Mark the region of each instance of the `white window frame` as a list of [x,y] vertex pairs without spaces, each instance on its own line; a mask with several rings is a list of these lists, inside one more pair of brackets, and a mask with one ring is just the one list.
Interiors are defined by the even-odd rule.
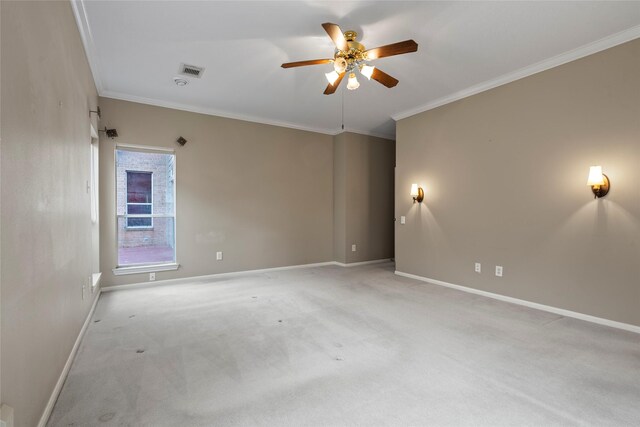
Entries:
[[[148,153],[170,154],[174,156],[172,188],[173,192],[173,211],[171,215],[165,214],[152,214],[151,218],[173,218],[174,254],[174,263],[142,264],[133,264],[122,266],[118,265],[112,269],[113,274],[117,276],[122,275],[135,274],[165,271],[177,270],[180,266],[177,259],[177,214],[176,209],[178,196],[176,190],[177,162],[176,150],[159,147],[135,145],[131,144],[116,144],[113,151],[114,161],[114,188],[116,225],[115,230],[116,235],[115,244],[116,264],[118,259],[118,219],[127,216],[126,211],[123,215],[118,214],[117,187],[117,150],[134,151]],[[126,198],[125,200],[125,210],[126,210]],[[134,217],[137,215],[129,215]]]
[[[153,193],[154,189],[153,172],[148,171],[134,170],[125,170],[126,177],[125,184],[125,228],[132,231],[139,230],[152,230],[154,225],[153,215],[154,211],[153,206],[153,199],[154,201]],[[131,203],[127,202],[128,196],[129,173],[149,174],[151,181],[151,203]],[[151,214],[139,214],[142,216],[137,216],[134,214],[129,214],[129,205],[151,205]],[[151,224],[148,226],[129,226],[129,218],[151,218]]]
[[[94,227],[98,224],[99,218],[99,135],[92,123],[90,123],[91,140],[90,147],[90,181],[89,186],[90,192],[91,214],[91,221]],[[92,261],[91,288],[93,294],[99,286],[101,277],[99,257],[98,255],[97,264],[96,266],[93,259],[94,255],[92,252]],[[93,241],[94,236],[92,231],[92,251],[94,250],[94,244],[97,244],[99,249],[99,236],[97,243]]]
[[97,224],[99,217],[99,207],[98,203],[99,197],[99,190],[98,186],[99,178],[99,153],[98,138],[93,136],[94,130],[92,125],[92,135],[90,147],[90,181],[89,186],[90,192],[91,214],[91,220],[92,224]]

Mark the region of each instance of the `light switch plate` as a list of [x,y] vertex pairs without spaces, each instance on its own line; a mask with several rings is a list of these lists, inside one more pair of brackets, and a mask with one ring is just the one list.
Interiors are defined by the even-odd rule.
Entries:
[[401,216],[400,224],[401,222],[401,224],[405,224],[406,222],[406,218],[405,216]]
[[352,249],[351,247],[352,252],[356,252],[357,247],[356,244],[352,244]]

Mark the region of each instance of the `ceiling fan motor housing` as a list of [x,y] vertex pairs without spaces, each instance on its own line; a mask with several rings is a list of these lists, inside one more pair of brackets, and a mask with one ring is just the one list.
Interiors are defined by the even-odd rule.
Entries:
[[[361,62],[366,61],[365,46],[356,41],[357,33],[354,31],[349,30],[344,32],[344,36],[347,42],[348,50],[344,51],[337,49],[334,56],[334,64],[336,72],[340,73],[345,72],[351,72],[357,67],[361,65]],[[343,67],[342,63],[346,63],[346,67]]]

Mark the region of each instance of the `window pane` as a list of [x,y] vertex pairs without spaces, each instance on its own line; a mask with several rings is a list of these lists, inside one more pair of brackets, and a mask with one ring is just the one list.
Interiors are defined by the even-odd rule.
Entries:
[[127,207],[127,213],[130,214],[152,214],[152,205],[150,204],[128,204]]
[[152,203],[152,174],[148,172],[133,172],[127,171],[127,203]]
[[[153,218],[153,229],[144,230],[144,228],[132,229],[125,228],[125,218],[118,219],[120,233],[118,237],[118,266],[146,264],[154,264],[175,262],[174,237],[174,223],[173,218]],[[128,218],[127,222],[136,221],[150,221],[152,218]]]
[[127,227],[131,228],[136,227],[152,227],[153,223],[152,222],[152,218],[128,218],[127,221]]

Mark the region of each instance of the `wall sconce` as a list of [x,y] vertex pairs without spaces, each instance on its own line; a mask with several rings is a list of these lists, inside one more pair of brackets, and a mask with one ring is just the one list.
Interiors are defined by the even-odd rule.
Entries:
[[107,135],[106,136],[113,139],[118,137],[118,134],[116,129],[107,129],[106,126],[104,130],[99,130],[99,132],[103,132]]
[[591,166],[588,178],[587,185],[591,186],[591,188],[594,194],[594,198],[600,198],[605,196],[608,192],[610,188],[610,183],[607,175],[603,174],[601,166]]
[[411,191],[410,195],[414,198],[413,199],[414,204],[416,202],[420,203],[423,201],[424,197],[424,193],[423,189],[416,184],[414,182],[411,187]]

